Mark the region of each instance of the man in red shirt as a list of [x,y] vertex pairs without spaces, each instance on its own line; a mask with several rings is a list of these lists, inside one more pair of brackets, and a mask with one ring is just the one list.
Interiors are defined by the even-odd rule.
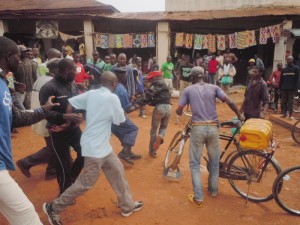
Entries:
[[216,55],[212,55],[212,59],[209,61],[208,68],[208,79],[210,84],[212,84],[216,85],[216,75],[217,71],[219,68],[219,63],[216,59]]
[[77,87],[78,87],[81,92],[85,92],[88,89],[86,85],[85,80],[92,79],[94,79],[94,77],[95,76],[86,74],[86,73],[83,66],[80,62],[80,55],[79,53],[75,53],[73,57],[74,57],[74,61],[78,67],[76,68],[77,74],[75,78],[75,83]]
[[278,109],[278,101],[280,96],[280,92],[279,85],[281,75],[282,67],[283,67],[282,63],[278,63],[277,66],[277,70],[273,72],[269,79],[269,83],[270,81],[274,86],[274,103],[275,107],[274,111],[276,112]]

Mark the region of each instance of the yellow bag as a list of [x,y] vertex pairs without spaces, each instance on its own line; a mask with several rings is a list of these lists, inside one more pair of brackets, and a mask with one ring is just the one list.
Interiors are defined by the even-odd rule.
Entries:
[[239,141],[241,147],[247,149],[259,150],[263,150],[269,147],[273,136],[272,128],[272,124],[270,121],[262,119],[250,119],[245,122],[245,123],[241,128],[240,132]]

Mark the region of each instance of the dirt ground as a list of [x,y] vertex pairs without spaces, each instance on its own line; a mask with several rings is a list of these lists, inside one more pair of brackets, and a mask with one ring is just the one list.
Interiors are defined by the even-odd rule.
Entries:
[[[84,195],[78,198],[76,204],[67,208],[61,215],[64,225],[93,225],[104,224],[115,225],[120,224],[129,225],[181,225],[190,224],[229,225],[233,224],[254,225],[258,224],[271,225],[283,225],[287,224],[294,225],[300,224],[299,218],[288,214],[276,205],[274,200],[259,204],[250,202],[246,205],[245,200],[234,192],[226,179],[220,179],[219,188],[220,195],[216,198],[210,197],[206,191],[208,173],[203,165],[202,175],[204,194],[204,207],[196,208],[189,202],[187,196],[193,192],[189,170],[187,144],[180,166],[183,177],[179,182],[171,182],[162,177],[163,162],[167,148],[174,134],[183,127],[188,118],[179,118],[179,125],[175,124],[176,119],[175,112],[177,105],[177,99],[173,99],[173,114],[168,127],[165,142],[158,151],[157,158],[148,157],[148,146],[152,107],[146,107],[146,119],[138,118],[138,112],[134,112],[129,116],[139,127],[138,139],[133,151],[142,154],[142,159],[135,162],[134,166],[125,168],[127,178],[133,194],[133,199],[145,201],[145,207],[140,211],[135,213],[128,218],[123,218],[120,213],[120,209],[115,206],[116,196],[104,176],[102,175],[96,185]],[[48,224],[47,218],[42,211],[42,204],[55,198],[58,193],[58,186],[56,180],[45,181],[44,177],[46,165],[40,165],[31,169],[32,178],[25,178],[18,169],[11,174],[32,202],[44,224]],[[275,124],[274,129],[274,135],[281,145],[276,151],[275,156],[283,169],[299,164],[300,160],[299,145],[294,144],[289,131]],[[15,161],[44,147],[44,141],[32,131],[30,127],[19,128],[19,133],[13,135],[13,155]],[[217,103],[220,120],[230,120],[234,115],[224,103]],[[121,149],[120,142],[113,136],[111,142],[115,151],[117,152]],[[231,94],[234,101],[240,104],[242,94]],[[0,214],[0,225],[8,224]]]

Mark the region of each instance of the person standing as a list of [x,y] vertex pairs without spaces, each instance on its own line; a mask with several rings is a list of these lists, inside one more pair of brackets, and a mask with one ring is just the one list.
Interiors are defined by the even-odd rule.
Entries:
[[111,71],[113,65],[115,65],[116,61],[116,54],[112,53],[108,56],[105,56],[109,58],[106,58],[110,60],[104,65],[104,66],[103,70],[106,71]]
[[216,61],[217,60],[218,61],[220,66],[222,66],[224,63],[224,57],[221,52],[220,49],[217,53]]
[[0,198],[0,212],[7,220],[12,225],[42,225],[38,215],[35,210],[33,205],[29,200],[15,180],[10,176],[9,171],[15,170],[12,154],[11,137],[11,131],[12,127],[27,126],[37,122],[45,118],[47,111],[51,110],[52,107],[57,105],[52,103],[52,96],[43,107],[30,111],[20,111],[13,105],[9,89],[7,85],[6,74],[10,72],[17,72],[20,62],[20,51],[15,42],[5,37],[0,37],[0,114],[1,112],[0,121]]
[[[148,104],[149,104],[155,107],[152,114],[152,118],[150,134],[149,155],[154,158],[156,157],[156,152],[161,144],[164,142],[164,139],[171,114],[170,96],[169,89],[163,79],[160,71],[155,71],[148,74],[147,79],[151,84],[148,90],[149,95]],[[158,130],[158,135],[157,133]]]
[[75,52],[74,55],[74,62],[75,62],[77,67],[76,70],[77,73],[75,79],[75,83],[80,91],[81,93],[86,91],[88,90],[86,80],[94,79],[94,77],[95,76],[86,74],[85,70],[83,66],[80,62],[80,54],[77,52]]
[[190,162],[189,164],[192,177],[193,191],[194,193],[189,195],[189,200],[195,205],[199,207],[203,204],[204,199],[202,189],[202,184],[200,174],[200,161],[204,146],[205,144],[208,152],[209,164],[208,190],[212,197],[216,197],[218,194],[219,163],[220,155],[219,136],[218,123],[219,123],[216,109],[216,98],[226,102],[232,111],[237,115],[240,120],[244,119],[235,105],[219,87],[215,85],[204,83],[204,69],[200,67],[194,67],[191,71],[191,76],[193,85],[190,86],[185,89],[179,101],[179,105],[176,111],[177,115],[182,115],[184,106],[189,103],[191,105],[192,113],[192,128],[190,136],[189,154]]
[[[69,126],[66,126],[66,120],[62,117],[60,118],[47,118],[47,127],[50,131],[50,135],[54,150],[57,157],[56,169],[57,179],[59,186],[59,191],[61,195],[74,181],[80,173],[83,166],[83,158],[81,154],[80,138],[82,133],[78,123],[73,123]],[[71,59],[61,59],[58,64],[58,74],[41,88],[39,98],[42,105],[49,96],[55,96],[55,101],[61,105],[52,109],[52,110],[61,114],[65,114],[67,109],[68,99],[74,96],[78,95],[78,90],[74,82],[76,74],[76,64]],[[69,149],[71,147],[77,152],[77,156],[71,166],[71,157]]]
[[153,62],[151,66],[149,72],[148,70],[148,74],[150,72],[156,71],[159,71],[159,65],[157,63],[157,59],[155,55],[152,59],[153,61]]
[[226,51],[223,56],[225,58],[223,59],[228,58],[231,63],[233,64],[237,62],[238,60],[238,59],[235,54],[231,52],[230,48],[227,48]]
[[230,59],[229,58],[225,58],[223,66],[220,67],[218,71],[218,80],[220,80],[223,91],[224,89],[228,95],[230,93],[230,89],[229,89],[231,84],[233,83],[233,79],[236,74],[236,70],[233,64],[230,63]]
[[255,61],[255,66],[258,67],[263,68],[261,69],[265,70],[265,67],[263,62],[261,58],[259,58],[257,54],[254,55]]
[[282,63],[278,63],[277,66],[277,70],[273,72],[271,76],[269,78],[269,82],[271,82],[274,87],[274,96],[275,112],[278,110],[278,103],[280,96],[280,92],[279,85],[281,76],[282,68],[283,67]]
[[281,102],[282,116],[283,118],[287,117],[291,120],[293,119],[292,115],[293,111],[293,104],[295,92],[299,91],[298,90],[299,74],[299,67],[293,64],[294,59],[293,56],[288,56],[287,59],[287,65],[282,71],[279,86],[281,94]]
[[100,78],[103,72],[103,68],[105,64],[103,60],[99,58],[99,54],[98,51],[94,51],[92,54],[92,58],[88,59],[86,64],[87,72],[89,72],[89,74],[94,76],[94,80],[90,80],[89,87],[90,91],[92,89],[96,89],[100,87]]
[[117,86],[118,81],[115,75],[110,72],[104,72],[100,79],[101,88],[84,93],[83,94],[69,99],[69,102],[74,109],[86,110],[86,128],[82,136],[81,142],[82,148],[82,153],[84,157],[84,171],[68,189],[54,201],[43,204],[43,210],[49,220],[50,224],[61,225],[62,223],[59,214],[66,208],[78,197],[82,195],[95,185],[102,171],[111,185],[117,196],[118,201],[118,205],[122,210],[121,215],[128,218],[132,213],[142,209],[144,204],[142,201],[133,201],[130,189],[127,181],[125,175],[124,167],[114,152],[109,142],[111,134],[110,128],[112,124],[119,125],[123,123],[126,119],[119,100],[117,96],[113,94]]
[[191,85],[190,73],[193,66],[190,62],[190,57],[189,55],[185,55],[184,61],[182,65],[180,67],[180,96],[181,96],[185,88]]
[[253,59],[249,59],[248,64],[247,70],[246,85],[248,85],[250,78],[251,80],[252,69],[256,68],[255,67],[255,59],[251,58]]
[[263,73],[263,69],[259,67],[255,67],[252,71],[252,75],[246,90],[245,95],[240,111],[240,113],[244,113],[245,118],[246,120],[252,118],[265,118],[266,112],[269,106],[269,102],[270,102],[269,98],[268,89],[266,82],[264,81],[262,77]]
[[216,85],[216,78],[217,72],[219,68],[219,63],[216,59],[216,57],[213,53],[212,58],[209,62],[208,67],[208,79],[210,84],[212,84]]
[[167,57],[167,62],[164,63],[161,68],[162,75],[166,83],[168,88],[169,88],[169,92],[172,93],[173,91],[173,83],[172,79],[174,78],[174,64],[172,62],[172,57],[170,56]]

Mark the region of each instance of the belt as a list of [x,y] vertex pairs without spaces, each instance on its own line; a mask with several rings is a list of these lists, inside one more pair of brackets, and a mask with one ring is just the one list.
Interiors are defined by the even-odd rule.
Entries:
[[192,126],[202,126],[200,125],[207,126],[218,126],[218,123],[210,121],[204,121],[202,122],[192,122]]

